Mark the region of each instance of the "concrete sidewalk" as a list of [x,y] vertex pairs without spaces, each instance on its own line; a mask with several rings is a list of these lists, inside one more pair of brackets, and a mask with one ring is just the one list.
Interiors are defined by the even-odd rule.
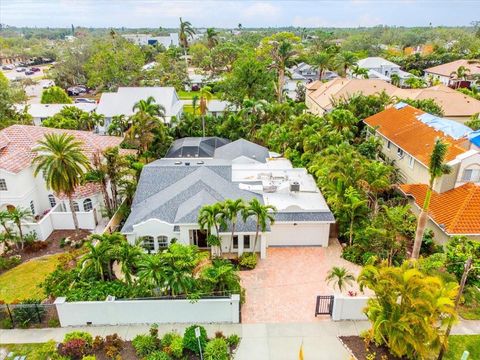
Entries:
[[[240,345],[236,353],[235,360],[266,359],[289,360],[298,358],[298,352],[303,342],[305,360],[350,360],[350,355],[337,338],[337,336],[348,335],[359,335],[361,331],[368,329],[371,324],[367,321],[345,321],[335,322],[327,319],[323,321],[306,323],[254,324],[209,324],[203,325],[211,338],[217,331],[221,331],[227,336],[235,333],[242,338]],[[62,341],[66,333],[77,330],[87,331],[93,335],[104,336],[115,333],[124,339],[131,340],[137,335],[147,333],[150,325],[129,325],[127,326],[93,326],[60,328],[0,330],[0,344],[45,342],[49,340]],[[480,321],[471,321],[463,320],[452,329],[452,334],[480,334]],[[166,325],[159,325],[159,333],[162,334],[169,331],[175,330],[182,334],[189,324],[170,324]]]

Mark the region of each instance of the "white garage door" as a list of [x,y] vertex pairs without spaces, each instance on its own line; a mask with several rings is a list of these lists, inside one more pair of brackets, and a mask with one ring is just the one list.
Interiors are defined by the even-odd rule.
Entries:
[[328,246],[330,224],[326,223],[298,223],[295,225],[292,223],[276,223],[271,226],[271,232],[268,236],[268,246]]

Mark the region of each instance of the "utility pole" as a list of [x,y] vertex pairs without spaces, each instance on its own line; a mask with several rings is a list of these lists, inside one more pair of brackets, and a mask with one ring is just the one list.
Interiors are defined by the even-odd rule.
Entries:
[[[463,272],[458,293],[455,300],[454,310],[456,312],[462,295],[467,278],[469,272],[471,268],[472,262],[472,258],[468,258],[464,266],[464,272]],[[445,353],[449,335],[451,331],[453,324],[453,316],[452,316],[447,327],[443,343],[442,343],[439,355],[437,359],[442,360]]]

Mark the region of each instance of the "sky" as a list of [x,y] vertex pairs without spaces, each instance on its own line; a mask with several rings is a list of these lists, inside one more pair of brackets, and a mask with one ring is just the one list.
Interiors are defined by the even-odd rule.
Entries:
[[178,27],[179,16],[190,21],[194,27],[207,27],[234,28],[240,23],[245,27],[278,27],[287,26],[310,27],[348,27],[385,25],[406,26],[446,26],[469,25],[472,21],[480,20],[480,0],[307,0],[301,1],[279,0],[272,1],[244,0],[230,1],[210,0],[0,0],[0,23],[15,26],[46,27],[69,27],[72,23],[76,26],[97,27],[155,27]]

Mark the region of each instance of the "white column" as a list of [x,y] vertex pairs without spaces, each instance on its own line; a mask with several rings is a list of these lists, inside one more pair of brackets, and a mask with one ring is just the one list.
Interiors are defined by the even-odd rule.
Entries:
[[244,250],[244,235],[242,234],[243,235],[238,235],[238,247],[237,245],[238,256],[241,256],[243,254]]
[[266,250],[267,246],[266,241],[266,237],[264,233],[263,232],[260,236],[260,257],[261,259],[265,259],[266,257]]

